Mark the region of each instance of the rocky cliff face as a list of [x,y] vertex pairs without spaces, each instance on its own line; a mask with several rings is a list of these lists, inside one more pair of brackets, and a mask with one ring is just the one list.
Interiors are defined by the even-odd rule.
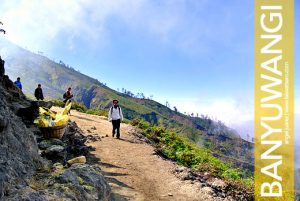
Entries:
[[[64,142],[60,141],[63,146],[60,147],[65,156],[61,163],[57,163],[56,156],[47,157],[49,154],[43,157],[43,150],[39,150],[37,139],[40,146],[42,142],[48,144],[47,140],[43,138],[39,130],[31,123],[37,113],[38,103],[27,100],[22,91],[17,88],[5,73],[4,62],[0,56],[0,156],[0,200],[39,200],[43,201],[52,200],[111,200],[112,198],[110,187],[101,173],[100,169],[97,164],[75,164],[70,167],[64,164],[66,159],[82,154],[84,149],[84,154],[88,155],[89,149],[85,147],[84,143],[86,139],[78,130],[76,124],[69,124],[67,131],[63,138]],[[81,142],[75,143],[76,140]],[[80,154],[77,150],[81,150]]]
[[43,166],[42,158],[38,154],[38,150],[36,142],[34,139],[34,134],[27,129],[21,118],[16,115],[20,110],[22,108],[26,108],[30,106],[30,102],[26,100],[22,92],[18,90],[4,73],[4,63],[1,59],[0,76],[0,148],[0,198],[11,193],[16,189],[20,188],[27,183],[26,181],[35,171]]

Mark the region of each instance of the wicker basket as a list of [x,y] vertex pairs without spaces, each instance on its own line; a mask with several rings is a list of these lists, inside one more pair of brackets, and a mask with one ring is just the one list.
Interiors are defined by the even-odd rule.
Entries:
[[57,138],[61,139],[64,134],[66,129],[66,125],[61,125],[63,126],[49,127],[40,127],[40,129],[42,133],[44,138],[48,139],[49,138]]

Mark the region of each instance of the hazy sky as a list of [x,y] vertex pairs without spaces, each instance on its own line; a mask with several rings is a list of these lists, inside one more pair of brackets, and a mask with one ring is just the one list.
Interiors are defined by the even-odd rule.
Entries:
[[[162,103],[169,101],[172,107],[176,106],[181,111],[191,112],[213,116],[231,125],[249,125],[247,133],[253,130],[251,122],[253,120],[254,40],[253,12],[254,0],[217,0],[114,0],[76,0],[1,0],[0,11],[0,17],[8,34],[4,37],[35,52],[40,51],[49,57],[57,61],[61,60],[83,73],[98,79],[114,89],[125,88],[135,93],[144,92],[147,96],[154,95],[154,99]],[[299,39],[296,43],[297,55],[299,51]],[[300,9],[299,2],[296,1],[296,11]],[[300,35],[298,20],[296,35]],[[296,62],[298,68],[300,63],[298,58]],[[300,86],[298,78],[295,85]],[[299,97],[299,88],[295,95]],[[299,20],[299,12],[295,16]]]

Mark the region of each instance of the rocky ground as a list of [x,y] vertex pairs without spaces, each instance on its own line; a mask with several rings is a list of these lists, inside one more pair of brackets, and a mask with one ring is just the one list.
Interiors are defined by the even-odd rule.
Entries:
[[[50,161],[50,165],[48,169],[44,169],[44,171],[39,171],[29,180],[29,188],[36,190],[34,193],[26,194],[25,198],[30,200],[51,200],[112,200],[111,189],[104,177],[100,168],[97,164],[99,159],[93,158],[95,157],[89,153],[94,148],[84,145],[87,139],[75,122],[69,122],[65,133],[61,139],[54,138],[44,139],[40,131],[34,125],[30,128],[36,136],[40,155]],[[22,196],[18,195],[18,198],[25,199]],[[14,199],[18,200],[15,196]]]
[[94,158],[90,153],[93,147],[87,147],[85,144],[87,137],[85,137],[77,126],[75,122],[70,122],[67,127],[65,134],[62,139],[44,139],[40,131],[33,124],[27,129],[35,135],[39,149],[38,154],[48,160],[45,160],[43,166],[39,168],[26,180],[26,184],[19,186],[16,190],[7,192],[2,198],[2,200],[28,200],[32,201],[37,200],[41,201],[45,200],[113,200],[111,193],[111,189],[104,177],[100,168],[97,164],[98,159]]

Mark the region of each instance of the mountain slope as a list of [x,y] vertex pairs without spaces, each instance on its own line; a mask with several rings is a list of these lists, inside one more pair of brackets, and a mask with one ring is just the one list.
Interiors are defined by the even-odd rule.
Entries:
[[253,163],[253,144],[242,140],[237,133],[220,122],[214,121],[206,117],[192,117],[176,112],[165,106],[153,100],[136,98],[116,91],[106,86],[97,80],[89,77],[78,72],[62,63],[57,63],[41,55],[35,54],[17,46],[3,39],[0,39],[0,53],[6,62],[7,74],[13,78],[21,77],[24,87],[24,92],[28,95],[32,95],[38,83],[42,84],[45,96],[51,98],[62,99],[62,95],[67,88],[71,86],[73,90],[75,100],[83,103],[90,108],[109,109],[112,99],[118,99],[123,110],[125,118],[130,119],[141,117],[150,122],[157,124],[162,124],[166,127],[175,131],[178,133],[187,137],[200,145],[212,150],[222,158],[231,157]]
[[[0,200],[4,200],[3,197],[9,194],[13,194],[19,189],[26,188],[28,179],[40,168],[47,165],[38,154],[38,148],[32,130],[28,129],[22,120],[24,108],[33,113],[34,112],[30,102],[24,99],[22,94],[14,87],[10,85],[11,81],[7,79],[0,73],[0,147]],[[3,66],[0,66],[1,73],[3,71]],[[32,108],[32,110],[27,109]]]
[[[6,61],[7,70],[7,74],[13,78],[20,77],[23,83],[25,93],[32,95],[38,83],[41,83],[43,87],[44,95],[49,98],[55,98],[62,99],[62,95],[69,86],[72,86],[76,101],[84,103],[89,108],[95,108],[106,109],[110,107],[111,101],[113,99],[118,99],[123,109],[125,118],[132,119],[141,116],[147,120],[157,123],[160,118],[167,120],[176,117],[182,121],[189,118],[179,113],[177,113],[166,107],[154,101],[150,100],[134,98],[111,89],[107,87],[95,79],[91,78],[61,64],[56,63],[43,56],[35,54],[14,45],[2,39],[0,43],[2,47],[0,51]],[[191,126],[192,124],[190,120],[189,120],[183,124],[181,122],[179,126]],[[197,134],[201,134],[199,131]]]

